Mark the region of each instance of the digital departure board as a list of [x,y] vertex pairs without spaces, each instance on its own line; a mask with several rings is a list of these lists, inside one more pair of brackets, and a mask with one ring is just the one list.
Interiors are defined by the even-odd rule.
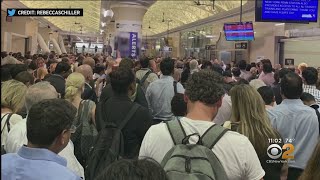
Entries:
[[256,21],[267,22],[281,22],[298,23],[302,23],[317,22],[318,18],[318,12],[319,0],[256,0]]
[[227,41],[253,41],[254,39],[254,31],[252,22],[237,22],[233,23],[226,23],[224,24],[224,28],[225,36]]

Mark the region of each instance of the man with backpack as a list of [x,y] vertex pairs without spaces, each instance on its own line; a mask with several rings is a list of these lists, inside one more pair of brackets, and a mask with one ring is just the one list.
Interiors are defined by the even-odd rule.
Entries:
[[140,59],[140,61],[141,69],[136,72],[136,78],[139,79],[141,87],[145,94],[147,88],[149,85],[149,84],[158,79],[158,76],[154,73],[152,71],[149,67],[149,59],[147,57]]
[[222,85],[215,82],[216,77],[218,74],[209,70],[203,70],[193,74],[186,83],[185,99],[187,102],[188,111],[187,115],[179,120],[170,121],[152,126],[146,134],[142,143],[139,156],[142,158],[147,157],[152,158],[161,164],[166,172],[169,180],[180,179],[227,179],[231,180],[246,179],[254,180],[262,179],[265,173],[261,166],[259,159],[250,141],[244,136],[236,132],[228,131],[222,127],[212,122],[222,104],[222,99],[224,92]]
[[120,67],[110,74],[111,85],[113,92],[113,96],[107,99],[101,100],[98,104],[96,110],[96,125],[98,132],[99,132],[93,149],[88,159],[88,166],[86,170],[86,179],[91,180],[99,174],[110,164],[120,158],[132,159],[138,157],[140,146],[144,136],[151,124],[152,117],[149,113],[148,109],[136,103],[132,102],[128,96],[128,92],[134,90],[136,86],[134,73],[130,68]]
[[166,58],[161,61],[160,65],[160,69],[162,73],[162,76],[157,80],[151,83],[148,87],[146,93],[146,97],[150,111],[152,112],[153,118],[153,123],[155,124],[159,123],[163,121],[167,121],[172,119],[173,115],[171,111],[171,101],[175,94],[178,93],[184,94],[184,89],[180,82],[176,83],[173,78],[174,68],[174,61],[170,58]]

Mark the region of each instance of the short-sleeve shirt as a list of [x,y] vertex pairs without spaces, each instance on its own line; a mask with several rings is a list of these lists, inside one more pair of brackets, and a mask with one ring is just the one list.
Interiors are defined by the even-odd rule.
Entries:
[[[228,131],[217,143],[212,150],[220,161],[225,170],[229,180],[238,180],[242,179],[251,180],[259,180],[264,177],[265,173],[261,165],[257,155],[251,143],[248,138],[236,132]],[[151,127],[146,134],[142,143],[139,156],[140,158],[147,157],[151,158],[155,160],[160,163],[163,159],[165,155],[174,145],[171,137],[165,123],[160,123],[160,124],[152,126]],[[180,119],[180,120],[185,131],[187,135],[194,133],[198,133],[201,135],[210,127],[215,123],[207,121],[194,120],[184,117]],[[196,143],[197,137],[190,137],[190,143]]]

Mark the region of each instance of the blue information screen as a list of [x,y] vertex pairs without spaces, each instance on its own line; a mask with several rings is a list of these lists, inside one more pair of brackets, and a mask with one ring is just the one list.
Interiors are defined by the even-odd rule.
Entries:
[[317,22],[318,16],[318,10],[319,0],[262,0],[262,19],[265,20],[286,21],[300,21],[313,22]]

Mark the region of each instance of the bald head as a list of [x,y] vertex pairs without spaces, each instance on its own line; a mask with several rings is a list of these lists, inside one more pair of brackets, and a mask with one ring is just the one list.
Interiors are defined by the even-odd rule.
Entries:
[[95,60],[94,59],[90,57],[86,57],[83,61],[83,65],[89,65],[93,70],[95,66]]
[[85,64],[83,65],[82,65],[77,68],[76,67],[76,72],[81,73],[85,78],[86,82],[90,82],[93,78],[93,71],[91,67],[92,66],[90,66],[86,64]]

